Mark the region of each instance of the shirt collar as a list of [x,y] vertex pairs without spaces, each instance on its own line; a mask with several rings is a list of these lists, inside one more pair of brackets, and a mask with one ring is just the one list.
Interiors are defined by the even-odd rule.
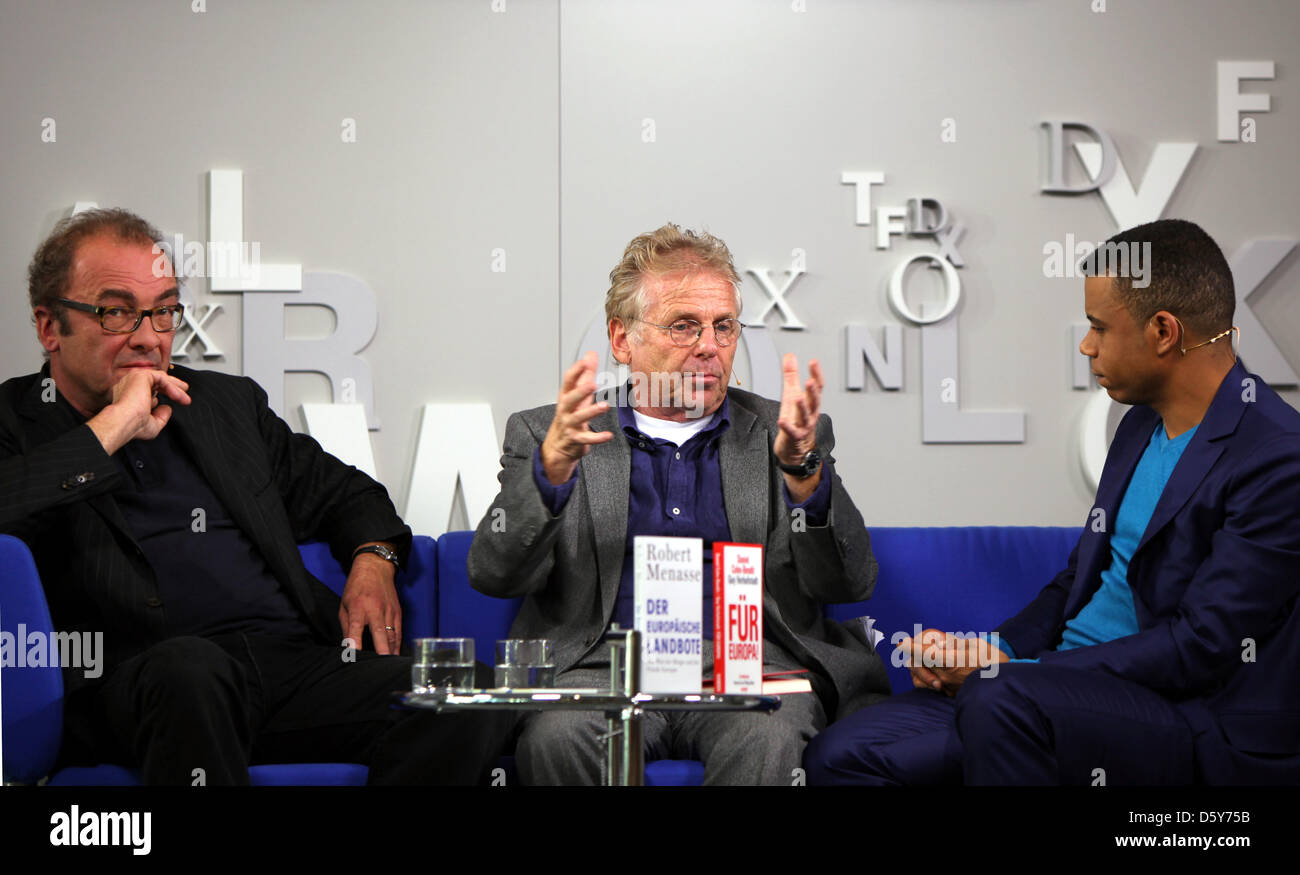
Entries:
[[[720,437],[730,426],[730,398],[724,395],[723,402],[712,416],[712,423],[709,427],[693,436],[687,444],[700,438],[711,442]],[[655,446],[655,441],[637,428],[633,408],[630,404],[617,406],[620,427],[635,447],[639,443],[646,443],[650,449]],[[630,383],[624,396],[627,400],[633,397]]]

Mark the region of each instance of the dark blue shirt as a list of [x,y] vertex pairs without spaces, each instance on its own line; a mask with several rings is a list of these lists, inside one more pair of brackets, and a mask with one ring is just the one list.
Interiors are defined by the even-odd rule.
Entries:
[[209,636],[227,632],[237,632],[310,637],[310,629],[258,551],[234,521],[175,435],[174,429],[164,428],[155,440],[130,442],[114,454],[130,485],[113,494],[134,537],[155,572],[169,635]]
[[[721,437],[730,426],[730,399],[725,397],[711,424],[681,445],[648,436],[637,428],[632,406],[618,407],[620,428],[631,449],[628,522],[623,567],[612,621],[631,629],[634,616],[634,538],[639,535],[658,536],[699,537],[703,540],[702,613],[704,638],[713,638],[713,542],[732,540],[724,503],[719,450]],[[558,487],[549,483],[542,468],[540,446],[534,458],[534,478],[543,499],[552,515],[559,515],[576,482],[577,474]],[[809,526],[824,526],[829,509],[829,479],[823,476],[818,487],[807,501],[795,506],[785,492],[786,503],[805,510]]]
[[628,406],[618,408],[620,425],[632,450],[629,489],[629,513],[623,565],[613,620],[626,628],[632,628],[634,617],[634,538],[639,535],[654,536],[699,537],[703,540],[702,632],[704,638],[712,638],[713,592],[712,550],[714,541],[727,542],[731,537],[723,499],[721,473],[718,457],[720,437],[730,426],[728,401],[724,398],[723,404],[708,427],[694,435],[679,447],[668,440],[650,437],[636,427],[633,409]]

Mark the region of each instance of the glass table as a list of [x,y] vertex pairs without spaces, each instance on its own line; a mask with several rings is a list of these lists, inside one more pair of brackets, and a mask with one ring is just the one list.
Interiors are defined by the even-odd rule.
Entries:
[[464,690],[436,689],[397,694],[398,703],[405,708],[451,712],[477,710],[574,710],[604,712],[607,721],[606,746],[606,786],[641,786],[644,782],[644,752],[641,720],[645,713],[669,711],[772,712],[780,707],[780,698],[772,695],[697,693],[643,693],[636,689],[639,672],[639,633],[629,630],[615,630],[611,642],[611,690],[577,689],[510,689]]

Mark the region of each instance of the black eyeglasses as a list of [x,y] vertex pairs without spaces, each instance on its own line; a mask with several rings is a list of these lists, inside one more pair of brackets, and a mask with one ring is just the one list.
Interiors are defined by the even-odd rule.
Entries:
[[[674,344],[680,347],[693,346],[702,336],[705,327],[696,320],[678,320],[667,326],[639,319],[637,321],[666,331]],[[739,320],[727,318],[716,322],[712,326],[716,344],[722,348],[734,342],[740,334],[743,327]]]
[[147,309],[118,306],[98,306],[59,297],[58,302],[70,308],[97,315],[104,330],[116,334],[130,334],[138,329],[147,315],[150,319],[153,329],[160,333],[172,332],[179,328],[183,319],[184,306],[178,303]]

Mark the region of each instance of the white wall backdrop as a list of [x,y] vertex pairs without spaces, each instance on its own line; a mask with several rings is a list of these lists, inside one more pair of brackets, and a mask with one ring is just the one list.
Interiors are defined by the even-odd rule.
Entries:
[[[338,2],[142,0],[120,3],[3,1],[0,34],[2,197],[0,267],[11,291],[0,303],[0,374],[27,374],[41,362],[25,297],[25,268],[38,241],[80,200],[127,207],[189,241],[209,238],[208,171],[243,170],[243,230],[266,262],[349,275],[373,289],[378,329],[359,357],[370,365],[379,429],[370,433],[378,477],[405,507],[423,404],[489,402],[499,441],[509,412],[553,400],[560,375],[600,316],[608,272],[631,237],[668,221],[711,230],[730,243],[740,270],[767,268],[779,289],[794,257],[807,262],[786,298],[805,330],[786,330],[776,308],[747,337],[769,351],[821,358],[830,378],[823,408],[835,418],[840,469],[869,524],[1082,524],[1092,495],[1079,466],[1078,423],[1091,390],[1072,388],[1071,324],[1083,321],[1081,280],[1044,275],[1045,244],[1102,240],[1119,229],[1102,195],[1044,195],[1048,119],[1085,122],[1107,132],[1139,197],[1161,143],[1195,143],[1196,151],[1158,215],[1196,220],[1231,254],[1253,239],[1300,239],[1296,61],[1300,8],[1294,2],[1025,0],[736,0],[725,2],[483,0]],[[921,330],[889,307],[887,278],[907,256],[940,251],[932,238],[893,234],[888,249],[875,248],[877,226],[855,223],[855,192],[842,173],[883,172],[871,193],[873,209],[934,197],[965,230],[960,239],[957,382],[961,409],[1024,412],[1022,444],[922,443]],[[1293,250],[1252,294],[1249,305],[1291,367],[1300,369],[1300,258]],[[1273,79],[1242,80],[1238,90],[1270,95],[1269,111],[1249,111],[1255,142],[1218,141],[1218,61],[1273,61]],[[879,344],[885,324],[901,325],[902,387],[888,392],[871,372],[859,392],[847,388],[845,326],[864,325]],[[196,365],[243,374],[242,295],[214,292],[197,277],[185,293],[192,306],[222,305],[203,327],[224,354]],[[301,429],[300,404],[336,400],[324,375],[284,374],[285,418]],[[330,336],[335,320],[321,307],[287,307],[286,339]],[[911,306],[940,300],[939,272],[916,268],[906,276]],[[769,296],[746,275],[746,316],[758,316]],[[748,387],[764,381],[741,354],[737,373]],[[1081,163],[1069,156],[1069,181],[1085,180]],[[447,522],[453,528],[476,522],[457,510]]]

